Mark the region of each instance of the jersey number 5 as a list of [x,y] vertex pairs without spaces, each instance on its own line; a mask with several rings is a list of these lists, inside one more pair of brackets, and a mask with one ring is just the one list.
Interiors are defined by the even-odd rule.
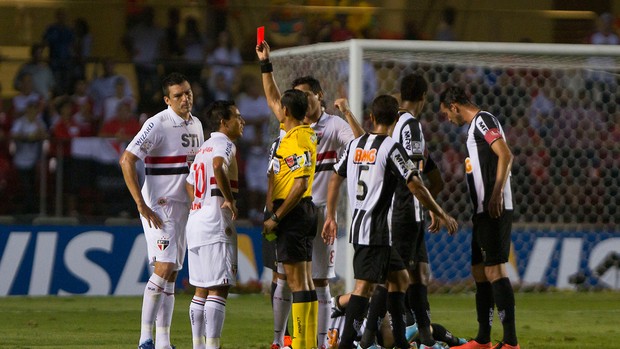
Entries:
[[356,199],[360,201],[362,201],[365,199],[368,192],[368,186],[364,181],[362,177],[366,177],[362,175],[370,169],[368,165],[359,165],[358,169],[359,169],[358,173],[357,192]]

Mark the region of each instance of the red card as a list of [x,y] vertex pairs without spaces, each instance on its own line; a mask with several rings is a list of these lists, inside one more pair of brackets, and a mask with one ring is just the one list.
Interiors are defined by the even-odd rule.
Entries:
[[261,44],[264,40],[264,26],[262,26],[257,28],[257,46]]

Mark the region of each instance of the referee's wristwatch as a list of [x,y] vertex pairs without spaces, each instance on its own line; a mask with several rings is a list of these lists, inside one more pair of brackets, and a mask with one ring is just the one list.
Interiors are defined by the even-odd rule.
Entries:
[[275,212],[273,212],[270,218],[270,219],[279,224],[281,220],[277,215]]

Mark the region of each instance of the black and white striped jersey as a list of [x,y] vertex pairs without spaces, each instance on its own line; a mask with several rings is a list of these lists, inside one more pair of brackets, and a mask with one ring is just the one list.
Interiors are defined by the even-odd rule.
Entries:
[[[408,156],[414,163],[418,169],[422,169],[425,156],[426,145],[420,122],[410,113],[400,111],[400,116],[394,127],[392,135],[393,139],[402,145]],[[397,185],[393,201],[393,219],[399,221],[410,220],[412,213],[416,222],[422,221],[423,217],[423,212],[420,203],[412,194],[404,182]]]
[[339,160],[334,166],[334,170],[341,176],[347,178],[347,187],[349,202],[352,212],[349,242],[362,245],[391,245],[391,211],[392,199],[396,185],[400,181],[405,181],[414,175],[418,175],[418,171],[414,164],[408,157],[404,148],[387,135],[366,134],[349,142],[345,151]]
[[[496,180],[498,158],[491,148],[492,143],[499,139],[505,139],[504,132],[497,118],[488,112],[484,111],[479,111],[469,125],[467,141],[468,157],[465,161],[465,168],[467,177],[467,181],[472,202],[474,206],[474,213],[481,213],[488,210],[488,206]],[[504,188],[504,210],[513,210],[513,203],[511,187],[511,175],[510,172]]]

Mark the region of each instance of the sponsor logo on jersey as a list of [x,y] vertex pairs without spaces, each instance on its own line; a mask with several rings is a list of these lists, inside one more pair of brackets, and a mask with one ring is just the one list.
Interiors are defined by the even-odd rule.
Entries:
[[377,150],[373,149],[367,150],[359,148],[356,148],[355,151],[353,162],[357,164],[357,163],[361,163],[374,164],[376,161],[376,154]]
[[142,149],[142,146],[141,146],[146,139],[151,130],[154,128],[154,123],[152,122],[150,122],[142,134],[137,140],[135,144],[136,146],[140,146],[140,149]]
[[273,158],[271,164],[272,162],[272,168],[274,173],[277,174],[280,172],[280,163],[278,159],[277,158]]
[[182,134],[181,137],[181,145],[184,147],[196,147],[200,146],[199,142],[199,138],[197,134]]
[[469,174],[473,172],[473,167],[471,161],[471,160],[468,156],[465,160],[465,171],[468,175]]
[[403,145],[406,150],[411,150],[411,134],[410,130],[405,130],[403,136]]
[[168,239],[163,238],[158,240],[157,241],[157,245],[160,250],[163,251],[168,247],[170,243]]
[[231,155],[232,149],[233,144],[229,142],[227,142],[226,147],[225,153],[227,157]]
[[477,122],[477,126],[482,133],[484,134],[489,130],[487,126],[484,121],[480,118]]
[[406,171],[414,171],[416,168],[412,161],[407,159],[405,159],[401,153],[397,151],[396,151],[391,154],[391,157],[394,163],[402,169]]
[[311,165],[311,155],[309,151],[307,151],[300,155],[294,154],[290,156],[285,158],[285,161],[290,170],[290,171],[294,171],[302,167],[310,167]]

